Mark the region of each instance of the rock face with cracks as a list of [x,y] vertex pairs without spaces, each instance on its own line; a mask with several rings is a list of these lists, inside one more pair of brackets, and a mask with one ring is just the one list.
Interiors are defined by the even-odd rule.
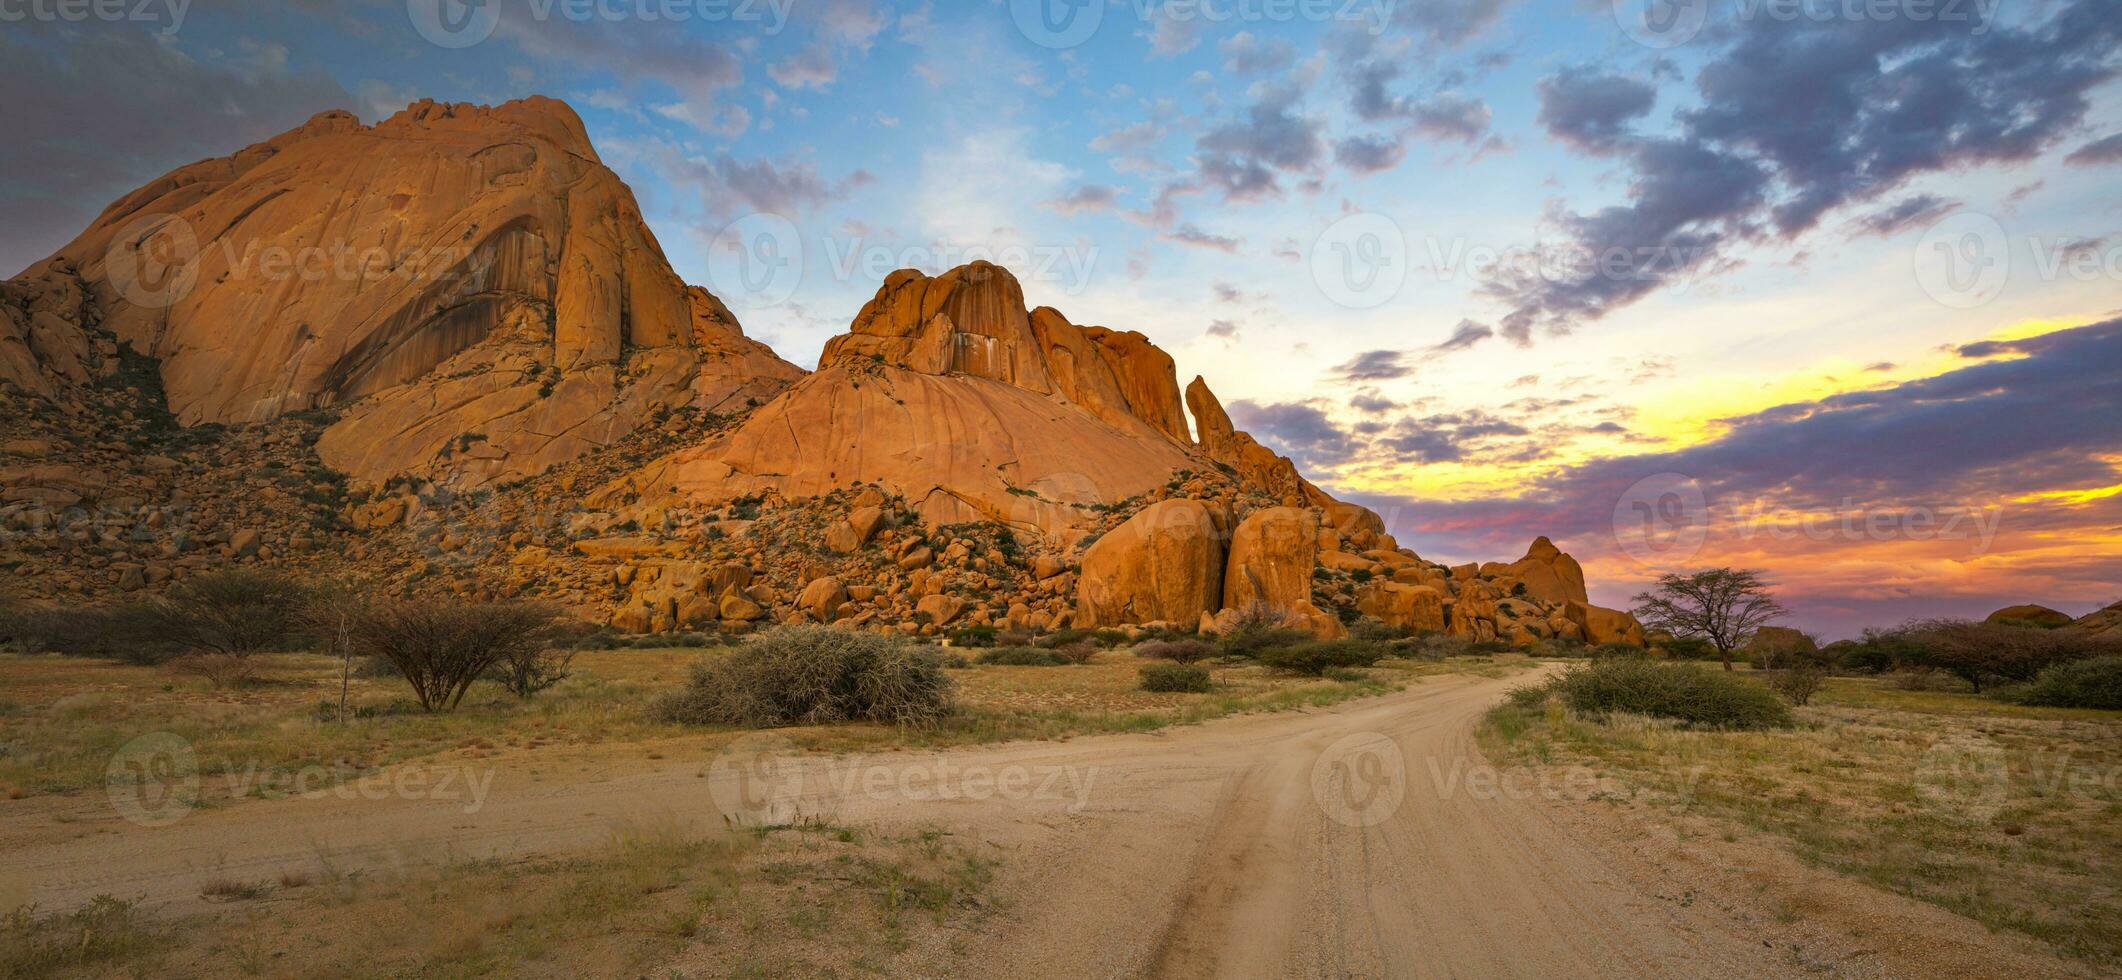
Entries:
[[342,414],[318,444],[325,462],[368,483],[411,472],[470,487],[520,477],[611,443],[659,411],[689,405],[713,410],[771,396],[802,373],[744,335],[718,299],[677,279],[623,182],[600,161],[575,113],[561,102],[535,97],[492,107],[422,101],[371,127],[345,112],[327,112],[269,141],[172,171],[112,204],[88,229],[0,295],[0,378],[57,396],[49,378],[76,383],[97,370],[97,341],[154,358],[169,409],[182,424],[259,422],[294,410],[325,409]]

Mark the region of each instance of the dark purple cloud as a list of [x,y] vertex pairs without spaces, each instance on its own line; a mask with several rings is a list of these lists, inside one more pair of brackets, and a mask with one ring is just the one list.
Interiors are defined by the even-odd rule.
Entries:
[[1541,105],[1538,120],[1555,138],[1589,152],[1608,153],[1633,137],[1632,123],[1651,112],[1656,100],[1656,86],[1642,79],[1607,73],[1589,65],[1566,68],[1540,82],[1537,89]]
[[2122,162],[2122,133],[2117,133],[2089,143],[2074,151],[2066,157],[2066,162],[2077,165],[2091,166]]
[[1619,87],[1586,105],[1573,104],[1567,82],[1586,69],[1569,69],[1550,78],[1542,118],[1565,140],[1625,159],[1631,176],[1628,202],[1586,214],[1566,212],[1556,216],[1585,265],[1548,277],[1524,277],[1496,283],[1487,291],[1511,305],[1503,332],[1518,339],[1538,325],[1560,331],[1634,301],[1666,282],[1715,264],[1736,241],[1787,241],[1814,228],[1830,210],[1879,200],[1917,176],[1979,165],[2028,160],[2082,130],[2094,88],[2114,76],[2122,47],[2122,5],[2108,0],[2077,0],[2038,24],[2013,28],[1988,22],[1982,32],[1950,19],[1742,19],[1729,24],[1731,39],[1694,78],[1700,106],[1678,112],[1674,136],[1633,137],[1621,126],[1640,105],[1640,93]]

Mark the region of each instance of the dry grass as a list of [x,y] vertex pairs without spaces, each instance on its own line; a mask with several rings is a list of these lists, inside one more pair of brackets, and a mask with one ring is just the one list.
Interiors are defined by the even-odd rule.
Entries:
[[[269,798],[291,792],[300,773],[308,790],[358,778],[415,758],[559,764],[570,754],[637,744],[652,758],[676,742],[695,747],[736,732],[658,722],[650,709],[658,696],[679,687],[697,658],[729,656],[726,650],[664,649],[585,652],[574,660],[574,675],[527,703],[488,682],[477,684],[456,713],[427,715],[410,702],[408,689],[396,677],[353,678],[349,704],[375,713],[341,722],[320,720],[318,703],[338,698],[339,662],[309,654],[260,655],[257,684],[218,691],[203,681],[156,669],[95,660],[0,653],[0,747],[0,796],[15,800],[75,794],[102,787],[110,760],[128,740],[164,731],[188,740],[202,777],[200,805],[218,805],[240,796]],[[1043,668],[982,666],[948,672],[959,684],[957,714],[939,724],[920,728],[851,724],[781,730],[801,749],[864,752],[895,745],[938,746],[1112,732],[1145,731],[1244,713],[1316,707],[1379,694],[1430,675],[1470,672],[1493,677],[1524,666],[1524,661],[1385,662],[1361,683],[1279,676],[1254,666],[1216,666],[1214,691],[1204,694],[1162,694],[1140,691],[1138,668],[1148,661],[1124,651],[1104,651],[1085,664]]]
[[82,916],[18,917],[0,976],[245,975],[273,977],[666,976],[815,976],[924,971],[951,954],[948,936],[976,924],[990,912],[995,848],[932,831],[897,836],[816,823],[763,831],[695,833],[672,827],[625,827],[598,853],[564,860],[470,863],[400,875],[345,875],[321,865],[317,881],[253,886],[242,904],[146,926],[125,913],[94,919],[94,955],[80,955],[69,946],[84,927]]
[[1775,732],[1693,732],[1638,717],[1597,723],[1570,716],[1557,705],[1498,708],[1483,731],[1484,748],[1500,762],[1590,767],[1690,818],[1705,818],[1728,836],[1749,832],[1771,835],[1804,859],[1970,917],[1992,928],[2022,933],[2102,967],[2122,966],[2122,781],[2122,713],[2017,707],[1965,694],[1898,690],[1873,679],[1835,678],[1798,712],[1799,728]]

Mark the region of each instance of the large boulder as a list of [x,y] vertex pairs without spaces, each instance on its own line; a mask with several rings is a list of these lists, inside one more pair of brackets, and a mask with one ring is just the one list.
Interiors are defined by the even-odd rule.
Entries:
[[1084,555],[1078,581],[1077,626],[1095,627],[1156,622],[1196,623],[1204,612],[1213,612],[1223,591],[1223,547],[1208,506],[1199,500],[1179,499],[1152,504],[1096,541]]
[[1442,632],[1445,628],[1443,595],[1436,589],[1423,585],[1411,585],[1390,581],[1371,582],[1357,592],[1357,609],[1388,625],[1423,632]]
[[2097,637],[2122,638],[2122,602],[2117,602],[2076,620],[2068,628],[2076,632],[2080,632]]
[[2053,628],[2069,625],[2073,622],[2072,617],[2057,610],[2036,604],[2022,604],[2005,607],[1989,614],[1984,621],[1990,624],[2006,624]]
[[1289,622],[1323,637],[1341,636],[1346,631],[1335,617],[1317,607],[1311,600],[1312,571],[1317,561],[1319,526],[1313,511],[1298,507],[1275,507],[1259,509],[1246,517],[1232,532],[1222,591],[1223,618],[1229,619],[1259,609],[1277,614]]
[[1583,640],[1594,645],[1616,643],[1638,646],[1645,646],[1643,627],[1630,612],[1604,608],[1586,603],[1572,601],[1563,605],[1563,615],[1581,630]]
[[1533,541],[1524,557],[1504,569],[1505,574],[1515,578],[1524,585],[1526,594],[1550,604],[1588,601],[1583,569],[1575,559],[1559,550],[1546,536],[1540,536]]

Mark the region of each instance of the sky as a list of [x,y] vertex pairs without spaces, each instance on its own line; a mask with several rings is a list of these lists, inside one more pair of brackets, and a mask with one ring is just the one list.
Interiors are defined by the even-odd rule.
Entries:
[[[469,8],[457,0],[0,0],[0,270],[17,271],[56,249],[117,197],[180,164],[233,151],[335,107],[376,122],[418,98],[495,103],[535,93],[567,100],[583,118],[601,157],[629,183],[677,272],[721,295],[752,334],[806,367],[894,268],[939,271],[978,257],[1010,266],[1031,301],[1079,322],[1141,331],[1213,385],[1238,422],[1334,493],[1375,507],[1404,544],[1437,561],[1510,560],[1544,533],[1585,563],[1595,601],[1619,607],[1661,574],[1722,565],[1763,569],[1801,627],[1831,639],[1915,616],[1968,615],[2034,601],[2077,615],[2122,598],[2122,20],[2114,0],[1675,0],[1243,0],[491,0]],[[795,257],[762,279],[746,258]]]

